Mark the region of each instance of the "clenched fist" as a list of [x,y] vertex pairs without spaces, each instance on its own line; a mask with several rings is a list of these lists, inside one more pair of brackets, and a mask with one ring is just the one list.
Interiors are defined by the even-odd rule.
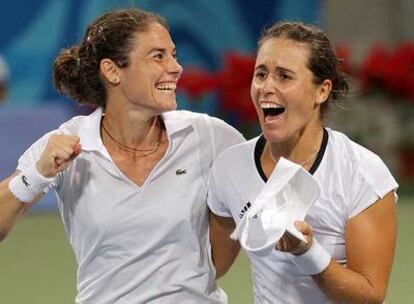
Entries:
[[312,245],[313,237],[312,227],[307,223],[303,221],[296,221],[294,224],[297,230],[301,232],[304,236],[307,242],[303,242],[292,235],[288,232],[286,232],[276,245],[275,248],[276,250],[289,252],[296,255],[299,255],[307,251],[310,247]]
[[40,158],[36,165],[41,175],[48,178],[53,177],[58,173],[62,171],[69,166],[73,159],[77,157],[81,152],[81,146],[79,142],[80,141],[79,137],[71,135],[64,135],[56,134],[50,136],[47,145]]

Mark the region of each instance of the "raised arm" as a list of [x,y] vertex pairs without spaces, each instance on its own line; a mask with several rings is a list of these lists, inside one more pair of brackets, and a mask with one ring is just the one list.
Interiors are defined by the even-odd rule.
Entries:
[[[23,213],[32,205],[30,204],[24,204],[15,198],[13,194],[9,191],[8,185],[11,179],[19,174],[18,171],[0,183],[0,241],[4,240],[10,231],[19,216]],[[39,196],[37,199],[41,197]]]
[[20,215],[43,196],[42,190],[51,182],[54,176],[66,168],[81,151],[78,137],[66,135],[52,135],[49,139],[46,147],[37,162],[22,170],[22,172],[17,171],[11,176],[0,183],[0,241],[5,239]]
[[235,228],[235,224],[232,218],[222,217],[215,215],[210,212],[210,240],[212,248],[212,254],[213,262],[215,266],[216,270],[216,279],[217,279],[224,275],[228,270],[233,263],[237,256],[240,249],[240,246],[238,242],[234,241],[230,238],[230,234],[232,233]]

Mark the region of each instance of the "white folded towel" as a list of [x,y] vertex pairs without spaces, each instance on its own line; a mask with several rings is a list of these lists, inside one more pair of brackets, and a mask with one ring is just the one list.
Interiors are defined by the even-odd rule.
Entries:
[[290,161],[284,158],[280,158],[268,181],[263,188],[250,208],[244,215],[231,235],[231,239],[239,240],[242,247],[246,250],[261,256],[265,256],[271,253],[276,244],[286,231],[301,240],[306,241],[303,235],[294,226],[295,221],[304,219],[309,209],[319,196],[320,192],[319,186],[315,179],[301,166]]

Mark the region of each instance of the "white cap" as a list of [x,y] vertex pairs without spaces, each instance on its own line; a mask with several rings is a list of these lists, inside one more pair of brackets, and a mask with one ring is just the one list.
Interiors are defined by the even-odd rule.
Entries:
[[306,241],[303,236],[294,226],[295,220],[303,220],[312,204],[316,201],[320,194],[319,186],[315,179],[301,166],[294,163],[284,158],[280,158],[268,181],[263,188],[250,208],[245,214],[242,219],[237,225],[231,236],[234,240],[239,240],[241,245],[245,250],[261,256],[265,256],[271,253],[276,244],[286,231],[287,231],[300,240]]

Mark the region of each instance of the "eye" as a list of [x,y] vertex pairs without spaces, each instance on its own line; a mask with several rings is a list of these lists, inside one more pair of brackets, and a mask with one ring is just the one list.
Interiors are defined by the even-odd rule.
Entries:
[[282,72],[280,73],[279,73],[278,77],[280,78],[278,79],[284,80],[288,80],[292,79],[292,77],[286,73]]
[[173,53],[172,56],[175,60],[176,59],[179,57],[177,57],[177,53]]
[[260,80],[264,80],[266,77],[267,76],[265,72],[261,71],[258,71],[254,74],[255,78],[256,78]]
[[161,52],[156,52],[153,56],[153,58],[161,60],[164,58],[164,54]]

